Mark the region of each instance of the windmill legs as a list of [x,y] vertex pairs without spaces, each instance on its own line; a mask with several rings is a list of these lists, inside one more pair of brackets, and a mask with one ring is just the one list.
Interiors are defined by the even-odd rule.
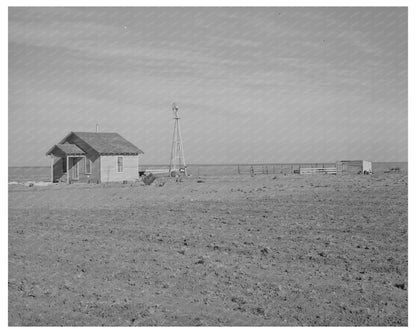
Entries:
[[176,172],[177,173],[183,173],[187,176],[186,167],[184,153],[179,123],[179,118],[175,117],[173,136],[172,142],[171,155],[170,163],[169,168],[169,172],[170,176],[174,176]]

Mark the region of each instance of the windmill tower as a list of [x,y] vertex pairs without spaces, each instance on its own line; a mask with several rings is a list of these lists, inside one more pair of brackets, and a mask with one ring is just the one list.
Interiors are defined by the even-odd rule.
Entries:
[[169,175],[172,176],[176,172],[183,173],[187,176],[185,159],[184,155],[184,151],[182,141],[180,130],[178,113],[179,109],[175,103],[172,103],[172,109],[174,118],[174,126],[172,143],[171,154],[169,169]]

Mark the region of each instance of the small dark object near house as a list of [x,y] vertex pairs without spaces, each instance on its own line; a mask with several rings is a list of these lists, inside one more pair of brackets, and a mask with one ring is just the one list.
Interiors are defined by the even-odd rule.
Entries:
[[395,283],[394,286],[399,289],[405,290],[406,288],[406,287],[405,283]]
[[196,263],[195,261],[195,264],[205,264],[205,261],[203,257],[199,257],[199,259]]
[[389,170],[384,171],[384,173],[398,172],[402,172],[401,171],[399,167],[395,167],[393,168],[392,168]]
[[153,183],[156,178],[152,173],[151,173],[147,175],[142,178],[143,182],[147,185],[151,185]]

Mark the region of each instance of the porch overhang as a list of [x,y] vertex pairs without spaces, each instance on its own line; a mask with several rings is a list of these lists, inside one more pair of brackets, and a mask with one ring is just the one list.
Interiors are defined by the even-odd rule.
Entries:
[[71,157],[84,156],[87,154],[77,146],[74,144],[65,143],[63,144],[57,144],[52,147],[46,154],[47,155],[52,155],[60,157]]

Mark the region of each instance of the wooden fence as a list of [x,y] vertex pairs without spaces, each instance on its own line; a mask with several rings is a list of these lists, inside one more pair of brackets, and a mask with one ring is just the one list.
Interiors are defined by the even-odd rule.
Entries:
[[[267,175],[280,174],[284,175],[293,174],[300,174],[300,169],[314,169],[321,170],[313,173],[320,173],[325,174],[325,171],[331,175],[336,168],[335,163],[283,163],[277,164],[249,164],[209,165],[189,165],[187,171],[188,175],[198,176],[225,175],[233,175],[237,174],[242,175]],[[162,176],[169,176],[169,170],[167,166],[163,165],[141,165],[139,174],[142,175],[151,173],[155,175]]]
[[300,174],[300,170],[305,170],[304,174],[313,173],[331,174],[336,173],[336,168],[335,164],[331,163],[307,163],[303,164],[286,164],[264,165],[237,165],[237,174],[250,174],[254,175],[261,174]]
[[[282,170],[273,166],[262,166],[256,165],[251,167],[243,166],[237,166],[237,173],[240,174],[271,174],[282,173]],[[292,167],[291,172],[293,172],[293,168]]]
[[301,175],[314,174],[337,174],[337,168],[335,167],[329,167],[325,168],[300,168],[300,173]]
[[145,169],[144,174],[151,174],[149,173],[156,174],[165,174],[169,175],[169,169]]

